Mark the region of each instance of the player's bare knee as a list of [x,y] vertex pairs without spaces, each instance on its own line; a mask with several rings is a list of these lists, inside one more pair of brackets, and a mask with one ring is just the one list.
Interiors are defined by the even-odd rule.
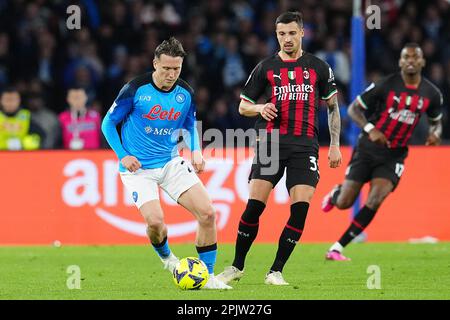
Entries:
[[337,201],[336,206],[339,209],[346,209],[350,208],[353,204],[353,199],[349,197],[339,197]]
[[383,193],[373,193],[375,194],[370,194],[367,200],[366,205],[368,207],[373,210],[377,210],[380,206],[384,200],[387,196],[387,194]]
[[153,232],[159,233],[159,232],[163,230],[165,225],[163,219],[158,217],[157,218],[153,217],[147,217],[146,220],[148,229]]
[[209,205],[204,208],[200,209],[198,213],[198,220],[201,225],[209,226],[214,224],[215,223],[216,213],[214,207],[211,205]]

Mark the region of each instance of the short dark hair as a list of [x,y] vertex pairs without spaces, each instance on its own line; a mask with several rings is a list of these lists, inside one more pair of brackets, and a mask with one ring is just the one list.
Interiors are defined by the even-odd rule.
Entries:
[[414,42],[409,42],[405,44],[404,47],[405,48],[410,48],[417,49],[417,48],[421,49],[419,44],[418,44]]
[[297,11],[289,11],[283,13],[279,16],[277,18],[275,24],[276,25],[279,23],[287,24],[292,22],[296,22],[299,26],[301,29],[303,26],[303,17],[301,12]]
[[20,92],[19,91],[16,87],[12,86],[8,86],[6,87],[1,91],[1,95],[5,94],[6,93],[18,93],[20,96]]
[[83,86],[79,85],[75,85],[77,84],[70,86],[67,90],[67,91],[74,90],[84,90],[85,92],[85,88]]
[[73,90],[74,91],[83,90],[87,95],[86,90],[83,86],[79,85],[75,85],[77,84],[71,86],[67,89],[66,93],[66,96],[68,96],[69,92]]
[[183,47],[180,41],[173,37],[171,37],[167,40],[165,40],[160,44],[159,44],[155,50],[155,58],[158,58],[163,54],[174,57],[180,57],[184,58],[187,55],[183,48]]

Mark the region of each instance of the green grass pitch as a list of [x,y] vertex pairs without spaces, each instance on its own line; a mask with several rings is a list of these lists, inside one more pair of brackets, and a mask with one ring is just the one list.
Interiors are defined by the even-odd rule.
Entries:
[[[0,247],[0,299],[168,299],[174,300],[222,299],[257,300],[262,299],[279,300],[326,299],[450,299],[450,242],[435,244],[376,243],[351,244],[344,253],[353,259],[349,262],[330,262],[324,260],[324,254],[329,244],[301,244],[297,246],[286,266],[283,273],[290,285],[286,287],[267,286],[263,283],[265,274],[270,266],[276,251],[276,246],[272,244],[257,244],[253,246],[247,259],[246,273],[240,282],[233,283],[234,290],[224,291],[199,290],[195,291],[181,291],[174,284],[170,273],[162,269],[162,265],[152,248],[148,246],[68,246]],[[234,245],[221,244],[219,250],[216,273],[222,272],[224,266],[230,264],[234,253]],[[76,264],[80,269],[81,289],[68,289],[67,282],[69,278],[68,267]],[[172,244],[171,248],[178,257],[196,256],[195,247],[191,244],[176,245]],[[368,289],[367,284],[374,276],[371,270],[372,265],[378,266],[380,271],[381,289]]]

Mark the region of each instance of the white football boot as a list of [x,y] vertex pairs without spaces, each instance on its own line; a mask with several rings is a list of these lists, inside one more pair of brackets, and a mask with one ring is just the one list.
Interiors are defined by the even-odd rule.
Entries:
[[271,272],[266,274],[265,280],[265,284],[272,285],[279,285],[277,286],[290,285],[284,279],[281,272],[277,271],[278,272]]
[[223,289],[227,290],[232,289],[232,288],[233,287],[229,286],[221,281],[215,276],[211,274],[207,282],[204,286],[203,289],[223,290]]
[[173,272],[173,271],[177,266],[180,262],[178,258],[171,252],[169,256],[166,258],[160,258],[163,263],[164,269],[169,270],[172,274]]
[[242,277],[244,274],[244,272],[233,266],[227,266],[222,273],[219,274],[215,277],[224,283],[227,284],[234,280],[239,281]]

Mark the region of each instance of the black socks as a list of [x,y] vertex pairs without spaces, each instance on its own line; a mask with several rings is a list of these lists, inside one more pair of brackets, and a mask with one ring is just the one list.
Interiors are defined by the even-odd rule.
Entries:
[[364,205],[360,210],[352,222],[350,226],[342,236],[338,242],[344,247],[347,245],[365,229],[370,223],[375,215],[376,210],[371,209]]
[[237,237],[235,249],[235,257],[232,265],[240,270],[243,270],[246,256],[251,246],[257,235],[259,226],[259,218],[263,212],[265,208],[265,204],[259,200],[249,199],[247,206],[241,218],[238,229],[237,233]]
[[280,237],[279,242],[278,248],[275,260],[270,270],[273,271],[278,271],[282,272],[282,270],[289,257],[294,249],[296,244],[299,240],[303,231],[307,214],[309,207],[309,203],[305,202],[298,202],[291,205],[291,214],[289,219]]

